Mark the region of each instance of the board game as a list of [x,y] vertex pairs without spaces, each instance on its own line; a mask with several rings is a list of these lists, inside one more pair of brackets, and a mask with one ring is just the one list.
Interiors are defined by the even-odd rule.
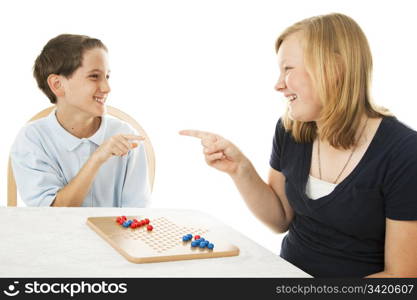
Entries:
[[[208,226],[194,222],[185,218],[175,221],[163,216],[147,219],[151,226],[125,227],[117,221],[119,217],[113,216],[107,217],[91,217],[87,219],[87,225],[91,228],[123,256],[129,261],[135,263],[145,263],[208,258],[234,256],[239,255],[239,248],[227,242],[227,237],[223,236],[220,232],[215,232]],[[197,246],[191,246],[192,241],[183,241],[183,237],[187,235],[200,236],[212,244],[213,249],[201,248]],[[145,218],[145,216],[127,216],[126,219],[133,220],[139,220]]]

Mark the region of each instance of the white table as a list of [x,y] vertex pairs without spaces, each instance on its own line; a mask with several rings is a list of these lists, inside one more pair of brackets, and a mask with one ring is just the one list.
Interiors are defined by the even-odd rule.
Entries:
[[[268,250],[212,217],[200,211],[164,209],[109,208],[0,208],[0,277],[312,277]],[[140,215],[151,216],[165,216],[176,220],[177,219],[191,214],[213,225],[209,230],[222,231],[229,241],[240,249],[240,255],[231,257],[200,259],[156,263],[136,264],[129,262],[91,229],[86,224],[87,217],[98,216]]]

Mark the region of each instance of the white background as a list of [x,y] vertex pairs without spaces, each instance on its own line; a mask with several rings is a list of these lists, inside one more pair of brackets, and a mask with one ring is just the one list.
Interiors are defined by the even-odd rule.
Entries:
[[33,62],[47,41],[61,33],[86,34],[100,39],[109,47],[112,92],[107,103],[125,111],[138,120],[148,133],[155,148],[157,164],[153,207],[185,208],[205,211],[238,230],[277,254],[283,235],[274,234],[250,213],[228,176],[206,166],[198,140],[177,135],[180,129],[191,128],[216,132],[232,140],[251,160],[262,177],[266,178],[275,123],[284,110],[286,102],[273,89],[278,73],[274,47],[275,37],[288,26],[306,17],[333,12],[341,12],[353,17],[361,26],[369,40],[374,57],[374,84],[373,93],[376,103],[387,107],[402,121],[412,127],[417,128],[415,87],[417,83],[417,45],[415,34],[417,23],[413,1],[261,1],[212,1],[164,1],[160,0],[144,1],[2,1],[0,5],[0,97],[2,105],[0,121],[1,138],[0,157],[0,206],[6,206],[6,169],[9,149],[19,129],[36,112],[50,105],[47,99],[38,89],[32,75]]

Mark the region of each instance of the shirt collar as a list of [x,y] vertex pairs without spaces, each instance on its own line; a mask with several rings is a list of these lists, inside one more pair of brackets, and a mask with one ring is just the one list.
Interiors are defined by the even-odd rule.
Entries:
[[48,116],[48,121],[54,133],[62,140],[65,147],[68,151],[73,151],[82,143],[86,140],[90,141],[99,146],[103,143],[105,136],[106,129],[107,125],[107,118],[103,116],[101,119],[100,127],[95,133],[95,134],[90,137],[86,138],[80,138],[76,137],[71,134],[61,126],[56,117],[56,108]]

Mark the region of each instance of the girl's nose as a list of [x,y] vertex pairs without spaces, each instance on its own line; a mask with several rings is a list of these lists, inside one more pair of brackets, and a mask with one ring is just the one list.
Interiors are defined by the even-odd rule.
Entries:
[[283,80],[280,78],[276,84],[274,88],[275,88],[276,91],[282,92],[285,87],[286,87],[285,84],[284,80]]

